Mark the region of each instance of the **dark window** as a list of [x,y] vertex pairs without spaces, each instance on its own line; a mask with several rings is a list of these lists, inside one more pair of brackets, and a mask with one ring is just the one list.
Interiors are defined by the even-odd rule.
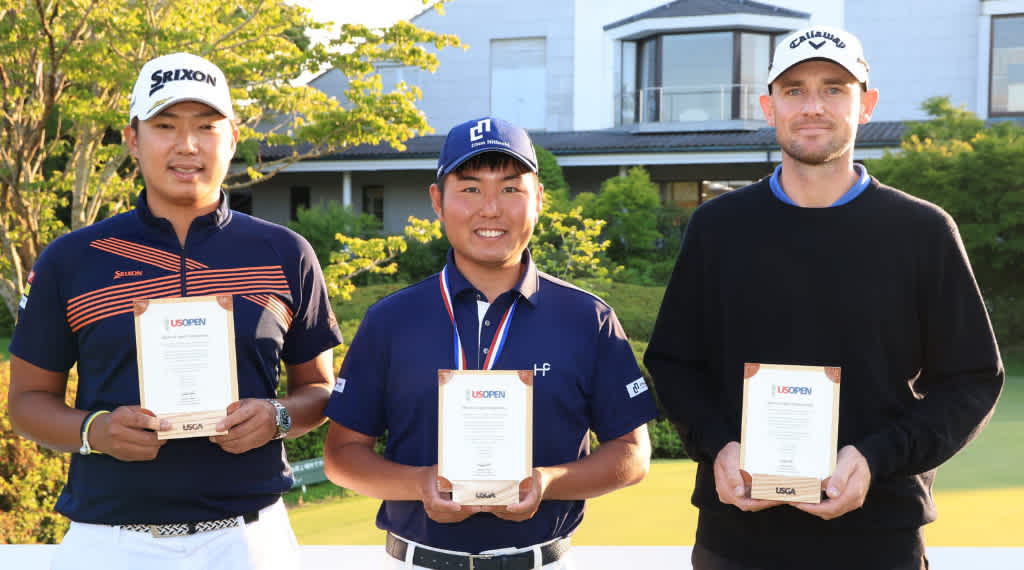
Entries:
[[248,188],[238,189],[233,190],[228,193],[230,209],[250,215],[252,214],[252,191]]
[[992,17],[990,72],[990,92],[989,115],[1024,115],[1024,15],[1019,14],[1010,16]]
[[290,188],[290,220],[297,220],[297,211],[300,206],[306,209],[310,208],[310,188],[306,186],[294,186]]
[[377,220],[383,222],[384,206],[383,192],[384,192],[383,186],[365,186],[363,189],[363,212],[374,215]]

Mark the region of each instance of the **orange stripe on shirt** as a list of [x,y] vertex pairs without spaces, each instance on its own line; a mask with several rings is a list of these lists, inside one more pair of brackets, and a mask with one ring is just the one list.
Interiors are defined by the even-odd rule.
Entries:
[[[180,271],[181,261],[181,255],[163,250],[112,237],[92,241],[89,246],[123,257],[151,265],[170,271]],[[186,269],[203,269],[208,266],[186,257],[185,262]]]

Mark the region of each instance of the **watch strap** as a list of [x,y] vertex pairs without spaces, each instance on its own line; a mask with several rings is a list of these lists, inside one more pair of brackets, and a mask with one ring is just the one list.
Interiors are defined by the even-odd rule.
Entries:
[[286,407],[275,399],[267,399],[275,409],[276,413],[275,417],[276,431],[272,439],[283,439],[291,428],[290,415]]

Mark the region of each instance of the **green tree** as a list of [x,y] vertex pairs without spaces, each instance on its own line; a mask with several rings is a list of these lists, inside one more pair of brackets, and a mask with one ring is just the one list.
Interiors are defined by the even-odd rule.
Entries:
[[[4,458],[0,463],[0,544],[57,543],[68,529],[68,520],[52,510],[63,486],[69,463],[69,454],[52,451],[21,437],[13,430],[7,412],[7,399],[10,380],[9,367],[4,363],[0,363],[0,417],[0,457]],[[73,375],[69,388],[69,400],[74,398],[75,380]]]
[[538,145],[534,145],[539,167],[538,178],[544,187],[545,201],[545,208],[551,210],[559,212],[568,212],[570,208],[570,189],[565,179],[561,168],[555,156],[549,151]]
[[610,241],[608,256],[617,263],[628,264],[633,257],[642,257],[655,255],[662,236],[658,229],[658,215],[661,205],[657,186],[651,181],[648,173],[641,166],[630,169],[625,177],[610,178],[603,183],[599,192],[583,211],[586,217],[608,221],[601,235]]
[[[309,44],[302,31],[326,27],[311,20],[305,10],[282,0],[124,2],[120,0],[0,0],[0,173],[0,294],[12,315],[24,290],[25,278],[41,250],[59,234],[91,224],[101,216],[124,210],[140,185],[136,171],[120,141],[135,75],[145,61],[162,54],[185,50],[206,57],[222,68],[231,86],[242,136],[236,154],[249,166],[228,180],[228,190],[271,176],[296,161],[340,150],[350,145],[386,142],[399,149],[410,136],[433,132],[415,104],[421,94],[418,88],[400,83],[393,92],[384,92],[374,64],[385,61],[432,70],[438,65],[433,50],[460,45],[456,37],[421,30],[405,21],[381,30],[359,25],[342,25],[327,43]],[[350,80],[344,105],[313,88],[290,83],[303,72],[315,72],[331,67],[340,70]],[[286,145],[295,150],[279,160],[260,162],[260,145]],[[446,0],[422,0],[440,10]]]
[[546,205],[536,226],[531,243],[531,253],[538,268],[563,280],[574,282],[591,289],[607,283],[613,275],[619,271],[622,267],[609,268],[604,254],[611,243],[607,240],[600,240],[600,233],[606,221],[582,217],[582,207],[574,207],[566,213],[556,211]]
[[373,237],[379,234],[382,224],[372,214],[355,212],[351,206],[346,207],[334,200],[325,205],[312,208],[298,207],[296,214],[296,220],[288,222],[287,226],[304,237],[314,249],[319,263],[323,267],[330,263],[330,253],[338,248],[337,234],[366,238]]
[[988,125],[966,110],[954,107],[947,97],[934,97],[925,101],[922,106],[933,119],[909,125],[898,153],[887,153],[883,158],[867,162],[868,170],[886,183],[934,203],[946,210],[957,222],[977,279],[990,308],[998,336],[1004,343],[1024,341],[1024,297],[1021,293],[1024,263],[1024,128],[1012,122],[999,122]]
[[330,262],[323,268],[329,294],[348,301],[356,287],[352,280],[363,273],[396,274],[398,266],[394,259],[406,251],[408,246],[408,240],[424,244],[441,237],[440,220],[428,221],[410,216],[403,236],[394,235],[383,238],[373,238],[367,239],[346,236],[340,233],[335,236],[340,246],[330,252]]

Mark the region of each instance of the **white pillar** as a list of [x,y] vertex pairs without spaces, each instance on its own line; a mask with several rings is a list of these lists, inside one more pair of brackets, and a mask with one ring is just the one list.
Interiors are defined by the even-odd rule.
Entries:
[[627,166],[623,165],[620,165],[618,169],[618,177],[623,178],[627,177]]
[[342,205],[346,207],[352,206],[352,175],[351,171],[344,171],[343,174]]

